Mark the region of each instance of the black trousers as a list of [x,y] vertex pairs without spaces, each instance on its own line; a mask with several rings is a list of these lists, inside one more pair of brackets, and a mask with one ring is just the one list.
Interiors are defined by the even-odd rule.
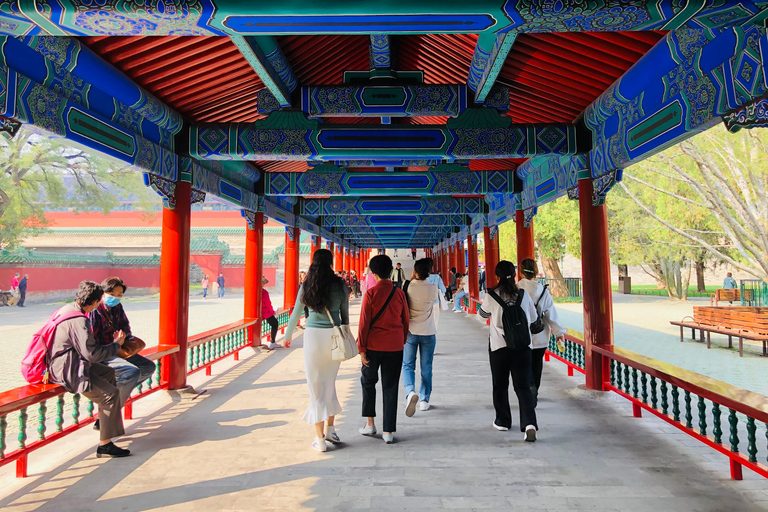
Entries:
[[536,390],[540,389],[544,358],[547,348],[540,348],[538,349],[532,349],[532,373],[533,383]]
[[399,384],[403,360],[403,350],[394,352],[374,351],[370,350],[366,352],[369,362],[369,366],[363,366],[361,380],[363,395],[363,401],[362,416],[366,418],[376,416],[376,386],[379,376],[379,369],[381,373],[383,403],[383,432],[396,433],[396,426]]
[[20,290],[20,298],[16,306],[23,307],[25,302],[26,292],[25,290]]
[[271,329],[271,333],[270,342],[276,343],[277,333],[278,333],[279,325],[278,321],[274,315],[264,320],[270,325]]
[[506,347],[491,352],[489,346],[490,359],[493,387],[493,401],[496,414],[496,424],[503,427],[511,428],[512,420],[509,399],[509,378],[511,374],[514,389],[518,399],[521,433],[527,425],[534,425],[538,430],[532,388],[532,356],[530,348],[519,350],[512,350]]

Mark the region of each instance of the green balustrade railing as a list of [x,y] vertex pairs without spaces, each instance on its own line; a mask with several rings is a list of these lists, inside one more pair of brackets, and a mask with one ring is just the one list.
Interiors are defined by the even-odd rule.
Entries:
[[764,281],[755,279],[744,279],[740,281],[740,287],[741,305],[746,306],[768,306],[768,286]]
[[573,278],[553,279],[541,277],[538,280],[542,285],[549,284],[548,289],[552,296],[555,302],[581,302],[583,297],[582,292],[582,285],[581,278]]

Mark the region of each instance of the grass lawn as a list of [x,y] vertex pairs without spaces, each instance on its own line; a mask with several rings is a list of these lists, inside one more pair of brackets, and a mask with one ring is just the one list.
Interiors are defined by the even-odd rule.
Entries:
[[[652,284],[638,285],[632,284],[632,294],[637,295],[647,295],[666,296],[668,295],[667,290],[658,288],[657,286]],[[706,285],[706,293],[698,293],[696,290],[696,285],[689,286],[688,297],[707,297],[716,292],[714,291],[720,287],[717,285]],[[611,289],[615,292],[618,291],[618,285],[613,285]]]

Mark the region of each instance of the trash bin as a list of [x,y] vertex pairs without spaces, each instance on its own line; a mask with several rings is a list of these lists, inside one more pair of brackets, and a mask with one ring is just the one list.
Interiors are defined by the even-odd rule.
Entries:
[[624,294],[631,294],[631,277],[627,276],[626,277],[620,276],[619,281],[618,292]]

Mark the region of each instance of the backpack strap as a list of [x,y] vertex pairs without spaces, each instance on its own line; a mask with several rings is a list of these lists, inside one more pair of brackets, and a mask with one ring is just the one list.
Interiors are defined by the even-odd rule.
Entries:
[[545,284],[544,283],[542,292],[539,297],[535,304],[535,306],[537,309],[538,311],[538,307],[540,302],[547,291],[548,287],[548,284]]
[[498,294],[496,294],[494,290],[488,289],[487,291],[490,296],[503,308],[509,307],[507,305],[501,298]]
[[518,288],[518,295],[515,306],[521,307],[524,295],[525,295],[525,290],[521,288]]
[[375,323],[380,317],[386,309],[395,293],[397,288],[394,285],[387,299],[382,307],[372,320],[369,326],[369,329],[372,328]]

